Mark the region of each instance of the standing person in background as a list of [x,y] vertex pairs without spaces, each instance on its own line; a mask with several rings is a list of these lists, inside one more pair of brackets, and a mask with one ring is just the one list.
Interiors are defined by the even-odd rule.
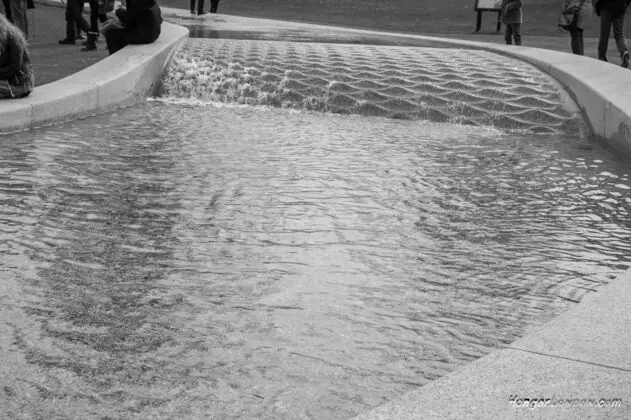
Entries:
[[27,42],[22,32],[14,25],[8,21],[6,17],[0,14],[0,99],[17,98],[28,96],[33,89],[33,74],[31,61],[27,46]]
[[573,54],[580,55],[584,55],[583,25],[584,17],[588,13],[589,3],[585,0],[563,0],[562,9],[559,18],[559,27],[570,32],[571,40],[571,49]]
[[522,5],[522,0],[503,0],[501,8],[501,19],[505,26],[505,38],[506,44],[511,45],[514,38],[515,45],[521,45],[521,25],[523,20]]
[[85,51],[97,50],[96,41],[98,34],[98,0],[90,0],[89,4],[91,9],[90,16],[90,24],[86,21],[81,12],[83,0],[67,0],[66,9],[66,37],[58,43],[64,45],[74,45],[76,38],[76,27],[87,34],[87,40],[84,47],[80,50]]
[[628,68],[630,58],[624,33],[624,23],[626,13],[630,0],[594,0],[594,10],[596,15],[600,17],[600,31],[598,47],[598,59],[604,61],[608,61],[607,56],[608,44],[612,26],[616,45],[621,57],[621,63],[622,67]]
[[218,5],[220,0],[211,0],[211,4],[210,13],[217,13],[217,11]]
[[195,11],[195,6],[196,0],[190,0],[190,10],[191,14],[193,14],[197,13],[197,15],[203,15],[207,13],[203,10],[204,4],[204,0],[197,0],[197,11]]

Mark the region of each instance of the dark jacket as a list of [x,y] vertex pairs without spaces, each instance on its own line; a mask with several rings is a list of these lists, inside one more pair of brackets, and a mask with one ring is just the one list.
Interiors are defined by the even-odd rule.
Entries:
[[522,0],[503,0],[501,7],[501,19],[502,23],[507,24],[521,24],[523,19],[522,10]]
[[125,40],[130,44],[142,44],[151,43],[159,38],[162,20],[160,8],[154,0],[127,0],[127,9],[118,9],[115,14],[120,20],[124,27],[126,33]]
[[31,60],[28,50],[9,33],[4,51],[0,55],[0,80],[6,80],[13,85],[24,85],[27,91],[32,91],[33,87],[33,74]]
[[594,0],[594,11],[599,17],[602,11],[606,11],[614,16],[624,15],[631,0]]

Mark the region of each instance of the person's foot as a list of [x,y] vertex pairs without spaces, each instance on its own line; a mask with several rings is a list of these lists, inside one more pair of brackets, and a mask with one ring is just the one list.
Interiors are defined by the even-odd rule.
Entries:
[[191,10],[190,12],[191,14],[195,14],[197,13],[193,10]]
[[629,63],[630,55],[628,51],[624,51],[621,56],[621,66],[625,68],[629,68]]
[[97,49],[97,47],[95,44],[91,44],[87,42],[86,41],[86,45],[81,48],[81,51],[92,51]]
[[75,45],[75,41],[74,39],[66,38],[64,39],[59,41],[59,44],[64,45]]
[[197,14],[199,16],[207,14],[207,12],[205,11],[198,11]]

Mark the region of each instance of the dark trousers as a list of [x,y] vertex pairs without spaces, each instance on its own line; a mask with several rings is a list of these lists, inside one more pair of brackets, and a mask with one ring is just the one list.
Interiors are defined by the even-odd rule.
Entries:
[[571,38],[571,45],[572,53],[578,55],[584,55],[583,29],[579,28],[575,26],[569,26],[569,30]]
[[627,49],[627,45],[624,33],[624,26],[625,14],[613,15],[609,12],[607,10],[601,9],[600,18],[600,31],[598,47],[598,58],[603,61],[607,61],[607,53],[610,34],[613,25],[613,33],[617,48],[621,56]]
[[66,9],[66,38],[74,41],[75,37],[76,27],[86,33],[91,32],[98,33],[98,0],[90,0],[89,4],[91,9],[90,18],[90,23],[88,23],[82,14],[82,6],[83,0],[67,0]]
[[13,20],[11,8],[11,0],[2,0],[3,6],[5,13],[6,18],[11,22],[13,22]]
[[[198,0],[197,3],[197,13],[200,14],[203,12],[204,4],[204,0]],[[190,0],[190,9],[191,13],[195,13],[195,6],[196,0]]]
[[216,13],[218,8],[219,0],[211,0],[211,5],[210,12],[212,13]]
[[108,51],[111,55],[128,45],[126,38],[126,31],[123,29],[110,29],[104,34]]
[[515,45],[521,45],[521,23],[510,23],[505,25],[505,38],[506,44],[511,45],[514,38]]

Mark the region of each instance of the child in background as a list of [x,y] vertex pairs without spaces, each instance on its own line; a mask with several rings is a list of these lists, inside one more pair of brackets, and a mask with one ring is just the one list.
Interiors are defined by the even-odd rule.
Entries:
[[523,18],[522,15],[522,0],[503,0],[501,8],[501,20],[505,27],[505,36],[506,44],[511,45],[514,38],[515,45],[521,45],[521,26]]
[[583,21],[588,12],[589,4],[588,0],[563,0],[561,14],[559,17],[559,27],[570,32],[571,40],[571,49],[573,54],[584,55],[583,29]]

